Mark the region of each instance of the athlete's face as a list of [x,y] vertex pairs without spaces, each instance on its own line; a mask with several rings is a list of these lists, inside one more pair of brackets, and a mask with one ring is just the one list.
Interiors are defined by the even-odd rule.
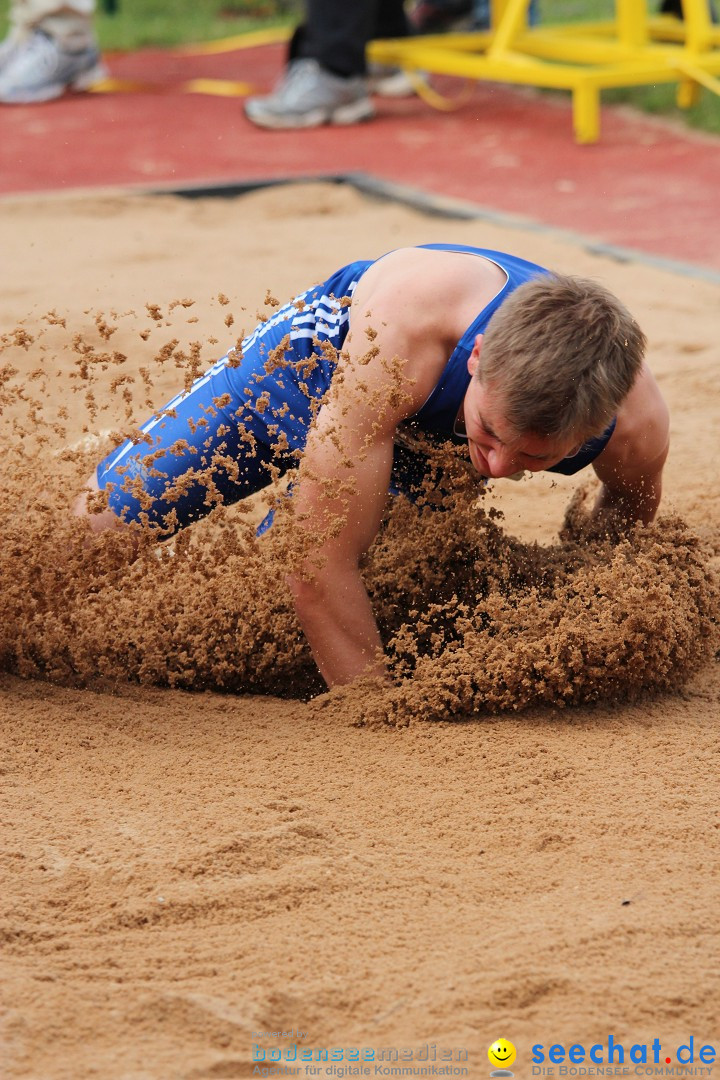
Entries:
[[[492,478],[508,477],[522,471],[539,471],[548,468],[578,450],[577,442],[562,441],[535,434],[516,435],[504,417],[501,393],[492,387],[483,385],[477,378],[472,377],[464,399],[463,412],[471,463],[481,475]],[[477,370],[482,339],[480,335],[468,360],[468,369],[473,377]]]

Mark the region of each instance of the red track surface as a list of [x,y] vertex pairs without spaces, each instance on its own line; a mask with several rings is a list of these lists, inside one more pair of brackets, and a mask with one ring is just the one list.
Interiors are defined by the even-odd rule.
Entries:
[[211,56],[184,56],[152,50],[109,58],[112,76],[154,84],[153,89],[139,93],[73,96],[47,105],[0,107],[0,194],[113,185],[216,184],[278,177],[363,171],[378,177],[579,233],[603,242],[720,270],[720,139],[690,134],[623,110],[605,108],[601,141],[593,146],[576,146],[572,137],[569,102],[489,84],[477,84],[468,103],[451,114],[435,112],[419,99],[377,100],[378,119],[365,125],[298,132],[268,132],[256,129],[244,119],[240,99],[181,93],[182,83],[193,78],[242,79],[262,93],[273,84],[282,66],[283,48],[267,46]]

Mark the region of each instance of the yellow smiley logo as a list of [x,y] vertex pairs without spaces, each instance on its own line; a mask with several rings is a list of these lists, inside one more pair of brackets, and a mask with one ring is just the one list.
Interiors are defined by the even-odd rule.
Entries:
[[500,1038],[495,1041],[488,1049],[488,1059],[491,1065],[501,1068],[507,1068],[513,1064],[516,1058],[516,1050],[514,1045],[506,1039]]

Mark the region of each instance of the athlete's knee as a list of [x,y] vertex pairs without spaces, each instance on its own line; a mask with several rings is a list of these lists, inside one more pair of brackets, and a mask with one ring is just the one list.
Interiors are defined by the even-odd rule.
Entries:
[[121,519],[110,509],[94,511],[91,504],[92,499],[100,490],[96,477],[93,473],[85,483],[82,489],[73,502],[72,507],[73,516],[84,519],[91,532],[98,534],[111,529],[116,529],[124,525]]

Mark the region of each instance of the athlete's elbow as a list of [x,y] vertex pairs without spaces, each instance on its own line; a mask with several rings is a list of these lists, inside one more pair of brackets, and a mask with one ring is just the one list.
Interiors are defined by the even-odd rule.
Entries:
[[297,614],[302,621],[304,616],[309,615],[323,608],[327,601],[327,591],[325,584],[317,574],[310,574],[297,573],[286,576],[285,582]]
[[302,622],[306,619],[321,618],[338,603],[338,598],[346,594],[349,583],[349,576],[354,578],[357,573],[357,567],[354,574],[347,575],[350,568],[346,563],[337,563],[331,559],[326,559],[321,566],[304,564],[296,571],[286,576],[285,581],[297,614]]

